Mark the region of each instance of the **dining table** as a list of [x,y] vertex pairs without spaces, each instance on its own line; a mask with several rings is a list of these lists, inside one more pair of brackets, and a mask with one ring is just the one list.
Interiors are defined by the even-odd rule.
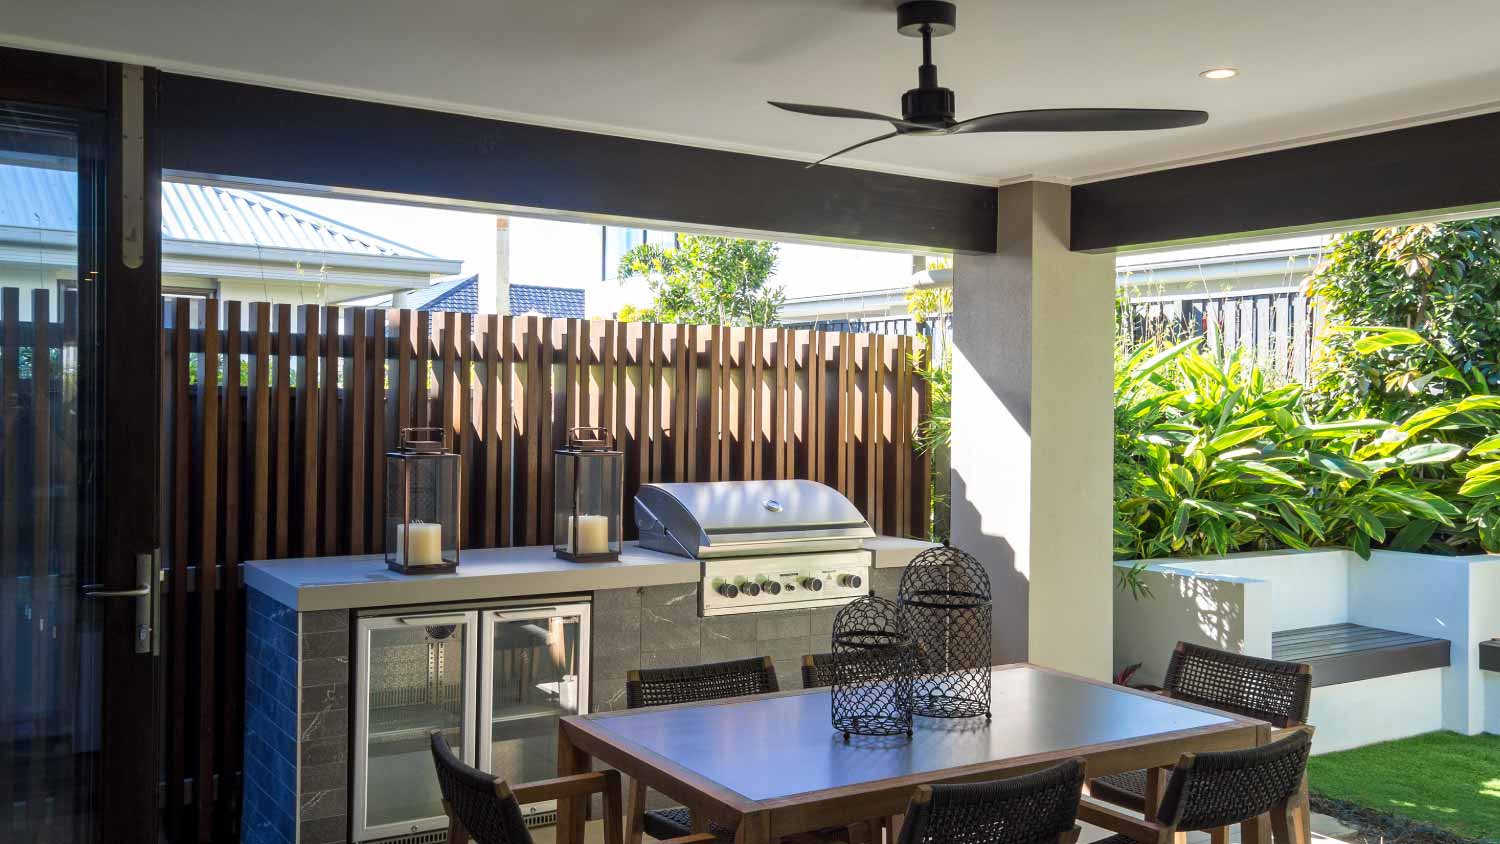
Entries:
[[[912,737],[846,737],[832,726],[829,689],[809,689],[565,717],[559,721],[558,775],[590,772],[598,761],[691,809],[695,832],[707,831],[709,821],[734,831],[736,844],[765,844],[802,833],[901,815],[918,785],[994,779],[1027,773],[1073,758],[1084,759],[1089,777],[1148,769],[1148,806],[1158,804],[1167,771],[1185,753],[1257,747],[1270,741],[1271,727],[1265,722],[1029,663],[1016,663],[992,668],[990,716],[950,719],[915,717]],[[559,801],[557,844],[582,844],[587,799]]]

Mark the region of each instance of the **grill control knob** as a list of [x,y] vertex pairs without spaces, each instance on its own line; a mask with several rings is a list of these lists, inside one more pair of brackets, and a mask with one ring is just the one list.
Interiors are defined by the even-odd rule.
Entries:
[[719,582],[715,587],[715,591],[723,597],[732,599],[738,597],[739,593],[739,589],[734,584],[726,582]]
[[755,597],[759,595],[761,588],[756,582],[750,581],[743,577],[737,579],[736,585],[741,593],[748,597]]
[[800,585],[807,590],[816,592],[821,590],[823,585],[821,579],[812,576],[804,577],[800,580]]
[[771,579],[764,575],[757,576],[757,582],[763,592],[770,595],[777,595],[782,591],[782,586],[780,582]]
[[837,585],[850,588],[859,588],[862,584],[862,578],[856,574],[842,574],[837,577]]

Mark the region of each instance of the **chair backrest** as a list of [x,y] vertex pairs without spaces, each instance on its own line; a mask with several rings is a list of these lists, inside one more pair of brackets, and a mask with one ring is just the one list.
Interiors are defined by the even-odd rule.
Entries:
[[1249,749],[1184,755],[1170,775],[1157,815],[1158,822],[1175,826],[1180,832],[1219,828],[1258,817],[1297,793],[1304,775],[1312,738],[1312,728],[1301,728],[1276,742]]
[[479,844],[533,844],[533,839],[524,824],[520,808],[504,781],[469,766],[456,757],[439,729],[430,732],[432,753],[445,809],[451,824],[456,821],[460,828],[460,836],[449,839],[467,841],[469,836]]
[[[804,689],[831,687],[837,678],[837,670],[841,667],[846,671],[845,680],[882,680],[890,676],[891,649],[882,649],[866,653],[854,653],[844,654],[822,653],[804,655],[801,670]],[[910,648],[905,648],[908,659],[914,658]]]
[[1050,844],[1070,840],[1076,835],[1076,817],[1086,769],[1082,760],[1071,760],[1056,766],[1019,777],[983,782],[919,787],[909,804],[900,833],[899,844]]
[[633,670],[628,673],[626,687],[628,708],[692,702],[779,691],[775,669],[769,656],[675,668]]
[[1309,665],[1253,657],[1179,641],[1172,655],[1164,682],[1165,691],[1173,698],[1263,720],[1281,728],[1300,725],[1306,721],[1311,697],[1312,673]]

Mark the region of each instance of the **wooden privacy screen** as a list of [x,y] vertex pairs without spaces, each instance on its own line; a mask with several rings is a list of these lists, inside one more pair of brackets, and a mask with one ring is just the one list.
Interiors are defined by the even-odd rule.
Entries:
[[[441,426],[461,461],[465,491],[461,515],[464,548],[551,543],[552,452],[572,425],[603,425],[615,432],[626,455],[627,536],[634,535],[628,503],[640,482],[797,477],[825,482],[849,496],[881,534],[926,536],[929,510],[926,460],[912,449],[912,435],[928,401],[913,358],[920,353],[918,338],[826,333],[791,329],[659,325],[580,320],[170,299],[164,305],[162,465],[164,562],[167,569],[168,799],[189,838],[229,828],[235,811],[242,730],[243,624],[239,563],[253,559],[381,552],[383,541],[385,458],[402,426]],[[217,801],[197,800],[187,782],[216,782]]]

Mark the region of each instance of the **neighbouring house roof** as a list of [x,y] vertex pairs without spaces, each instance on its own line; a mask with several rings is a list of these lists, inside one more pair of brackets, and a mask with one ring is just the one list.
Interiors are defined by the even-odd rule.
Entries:
[[[431,258],[435,256],[297,207],[293,204],[258,192],[182,182],[162,183],[162,225],[163,239],[391,257]],[[76,177],[73,171],[0,163],[0,226],[67,231],[77,228]]]
[[453,312],[475,314],[479,313],[478,284],[478,274],[438,280],[426,288],[415,290],[407,294],[406,302],[408,307],[421,311]]
[[585,293],[583,289],[511,284],[509,288],[510,310],[512,314],[521,315],[534,314],[557,318],[585,318],[586,307],[585,300]]

